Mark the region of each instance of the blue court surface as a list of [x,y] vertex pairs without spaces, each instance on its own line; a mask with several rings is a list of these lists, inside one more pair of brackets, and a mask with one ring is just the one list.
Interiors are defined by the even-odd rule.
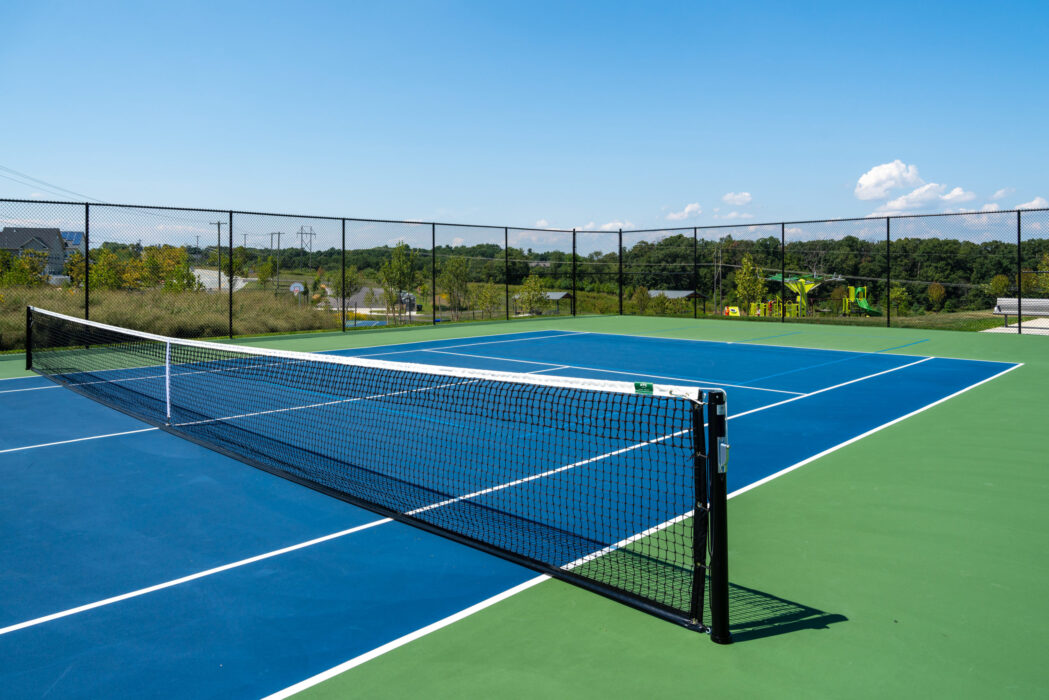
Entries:
[[[5,697],[110,697],[114,696],[255,697],[276,693],[535,578],[530,570],[336,500],[161,431],[37,377],[0,381],[0,531],[0,686]],[[559,331],[539,331],[346,350],[336,354],[424,364],[577,377],[725,388],[729,405],[729,492],[737,492],[1011,369],[1015,365],[899,354],[922,346],[865,353]],[[557,465],[535,464],[536,474]]]

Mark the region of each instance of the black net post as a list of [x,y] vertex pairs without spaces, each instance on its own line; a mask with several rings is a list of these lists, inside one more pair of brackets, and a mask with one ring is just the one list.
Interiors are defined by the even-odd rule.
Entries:
[[576,230],[572,228],[572,315],[576,316],[576,234]]
[[724,392],[716,390],[708,393],[707,408],[708,440],[707,444],[706,469],[709,479],[710,559],[710,587],[711,637],[714,642],[727,645],[732,642],[729,626],[729,608],[727,518],[727,470],[728,446],[726,439],[727,404]]
[[[228,212],[228,268],[229,272],[228,279],[228,335],[232,339],[234,334],[233,321],[233,302],[234,280],[234,259],[233,236],[233,210]],[[221,281],[221,264],[219,267],[219,277]]]
[[25,367],[26,371],[31,371],[33,367],[32,358],[32,308],[27,305],[26,310],[25,345],[26,349],[25,354],[26,365]]
[[623,245],[622,230],[620,227],[618,234],[618,293],[619,315],[623,315]]
[[508,237],[508,227],[504,227],[504,282],[505,304],[504,304],[506,320],[510,320],[510,306],[509,283],[509,274],[510,270],[509,266]]
[[90,289],[90,204],[85,203],[84,218],[84,318],[89,320],[89,313],[90,307],[89,303]]
[[1016,213],[1017,257],[1017,273],[1016,277],[1017,283],[1017,328],[1018,334],[1022,334],[1022,293],[1023,289],[1022,284],[1022,260],[1021,213],[1018,209]]
[[341,287],[340,304],[341,328],[342,332],[346,332],[346,307],[347,303],[346,294],[346,219],[341,219]]
[[781,244],[780,251],[781,275],[779,297],[781,313],[781,323],[785,322],[785,299],[784,295],[785,285],[785,223],[781,223]]
[[886,317],[886,328],[891,327],[891,218],[887,217],[886,222],[886,280],[885,295]]
[[705,429],[703,403],[698,403],[692,406],[693,477],[694,495],[692,554],[693,558],[693,577],[691,590],[690,617],[692,625],[698,628],[702,628],[704,597],[707,573],[706,557],[709,528],[707,456],[705,450],[704,439],[707,433]]

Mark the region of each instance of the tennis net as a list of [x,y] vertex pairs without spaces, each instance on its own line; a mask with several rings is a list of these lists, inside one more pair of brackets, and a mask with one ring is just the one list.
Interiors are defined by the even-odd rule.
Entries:
[[[711,631],[715,641],[729,642],[724,527],[724,394],[718,390],[487,371],[273,350],[162,337],[31,308],[27,310],[27,367],[90,398],[221,453],[344,500],[488,551],[689,627]],[[711,624],[705,622],[704,590],[709,577]]]

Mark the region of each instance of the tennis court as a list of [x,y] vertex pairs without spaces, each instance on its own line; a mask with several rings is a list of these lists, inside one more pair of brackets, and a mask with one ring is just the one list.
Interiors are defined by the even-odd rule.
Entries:
[[[565,620],[580,616],[577,650],[616,642],[629,650],[627,629],[642,628],[645,642],[684,648],[697,667],[742,649],[741,660],[819,628],[849,627],[849,615],[819,606],[818,594],[796,603],[788,586],[757,589],[747,575],[782,567],[784,552],[761,559],[762,546],[749,547],[746,499],[733,498],[729,518],[733,571],[734,632],[740,642],[724,650],[699,641],[703,636],[557,582],[543,582],[528,568],[347,504],[171,435],[36,377],[13,377],[0,383],[0,451],[5,494],[0,509],[4,538],[0,553],[0,654],[6,659],[1,682],[15,696],[171,695],[257,697],[309,688],[338,693],[383,687],[390,696],[418,692],[416,682],[437,677],[438,694],[506,690],[485,668],[507,668],[489,654],[520,652],[520,630],[556,636]],[[724,389],[728,397],[729,491],[735,497],[822,457],[839,456],[841,448],[952,401],[973,389],[1016,375],[1024,352],[995,352],[987,359],[936,356],[946,342],[904,331],[878,334],[850,329],[804,329],[776,324],[728,324],[637,319],[627,334],[610,319],[578,319],[529,324],[508,324],[268,341],[352,358],[530,375]],[[396,426],[420,424],[411,407],[374,417],[392,427],[381,439],[402,441],[406,457],[425,465],[429,446],[461,441],[466,471],[483,443],[512,443],[520,434],[477,434],[481,425],[451,411],[426,413],[429,434],[397,431]],[[551,416],[547,452],[532,454],[532,465],[514,463],[514,485],[492,484],[524,508],[549,471],[621,448],[612,442],[580,448],[560,439],[574,415]],[[569,530],[595,517],[617,492],[653,488],[643,474],[606,472],[590,500],[562,504],[559,526]],[[328,442],[366,443],[376,435],[327,421],[318,396],[307,388],[287,401]],[[251,406],[255,393],[274,390],[256,382],[237,386],[204,377],[194,387],[217,404]],[[680,515],[680,504],[658,503],[606,535],[615,541]],[[788,530],[803,511],[790,493],[769,489],[763,499],[781,498],[779,522]],[[821,489],[840,499],[858,484],[852,473],[823,474]],[[915,466],[913,453],[881,453],[885,474]],[[527,617],[487,633],[477,627],[501,614]],[[561,676],[533,658],[531,675]],[[908,486],[886,480],[881,486],[895,498]],[[457,678],[425,669],[452,662]],[[889,532],[872,520],[870,531],[891,539]],[[433,624],[442,628],[432,635],[415,634]],[[518,609],[546,597],[540,608]]]

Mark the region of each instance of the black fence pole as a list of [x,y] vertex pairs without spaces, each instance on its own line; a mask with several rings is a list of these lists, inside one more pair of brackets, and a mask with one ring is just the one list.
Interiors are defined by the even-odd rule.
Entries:
[[1017,333],[1022,335],[1022,242],[1021,212],[1018,209],[1016,213],[1017,223]]
[[576,237],[576,229],[573,227],[572,234],[572,289],[571,308],[572,316],[576,316],[577,277],[577,263],[576,258],[577,254]]
[[340,306],[341,328],[342,332],[346,332],[347,327],[346,322],[346,308],[347,304],[346,293],[346,219],[341,219],[341,293]]
[[504,289],[505,297],[504,301],[505,307],[505,316],[507,321],[510,321],[509,278],[508,228],[504,227]]
[[85,203],[84,222],[84,316],[85,320],[89,319],[89,313],[90,305],[89,303],[90,289],[90,204]]
[[781,323],[785,322],[785,298],[784,294],[785,286],[785,223],[781,223],[781,270],[780,291]]
[[708,435],[707,448],[707,472],[710,486],[708,495],[710,527],[710,579],[711,637],[714,642],[727,645],[732,642],[729,626],[729,590],[728,567],[727,512],[727,471],[728,445],[726,441],[727,406],[724,391],[716,390],[708,393],[707,410]]
[[432,326],[438,323],[437,313],[436,266],[436,224],[431,222],[431,283],[432,305]]
[[698,309],[697,311],[699,282],[698,277],[698,227],[693,227],[693,248],[692,281],[691,285],[693,294],[693,319],[698,318]]
[[[232,340],[234,334],[233,319],[234,263],[233,257],[234,253],[233,244],[233,211],[229,211],[228,226],[228,267],[229,271],[228,288],[228,316],[229,336]],[[221,279],[221,265],[218,272]]]
[[619,315],[623,315],[623,253],[622,230],[620,227],[618,234],[618,287],[619,309]]
[[886,220],[886,286],[885,290],[886,324],[887,329],[891,327],[891,218],[887,217]]

